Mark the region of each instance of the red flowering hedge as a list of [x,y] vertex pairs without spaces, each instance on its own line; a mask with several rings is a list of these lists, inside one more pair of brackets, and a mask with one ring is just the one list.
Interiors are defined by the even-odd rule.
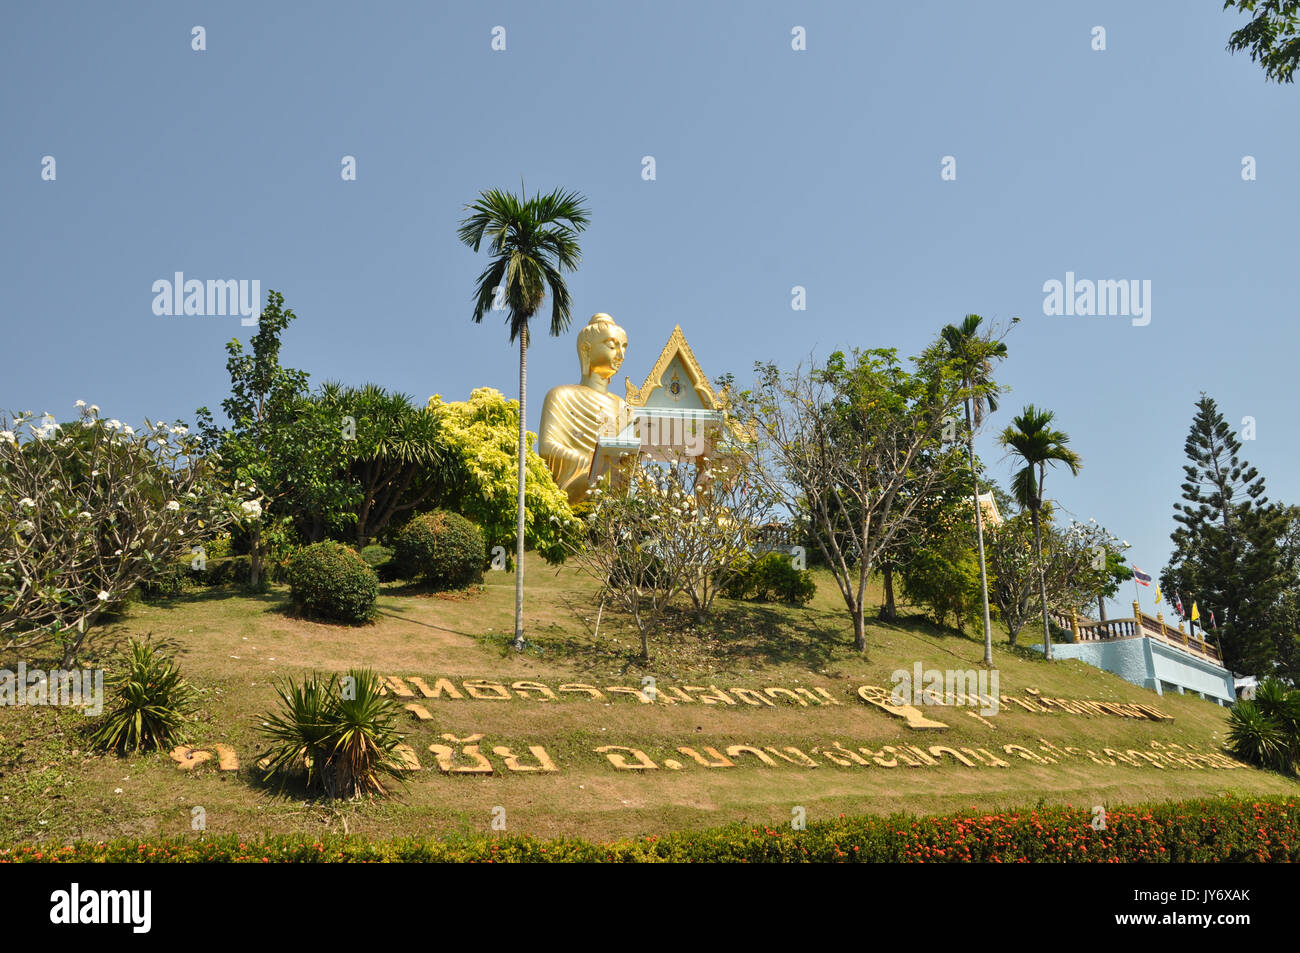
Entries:
[[59,846],[18,846],[0,849],[0,862],[537,862],[575,861],[778,862],[1300,862],[1300,797],[1252,800],[1212,799],[1108,809],[1104,829],[1094,829],[1093,810],[1070,807],[993,814],[972,811],[950,816],[864,816],[809,823],[806,830],[741,825],[602,843],[573,839],[541,840],[524,836],[483,836],[449,841],[406,839],[372,841],[357,837],[275,836],[249,842],[227,835]]

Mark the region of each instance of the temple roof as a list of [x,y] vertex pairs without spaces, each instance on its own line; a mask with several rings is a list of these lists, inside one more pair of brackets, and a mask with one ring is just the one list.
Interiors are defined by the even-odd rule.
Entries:
[[[653,395],[662,399],[672,391],[675,379],[683,374],[701,408],[705,410],[721,410],[725,402],[714,391],[694,355],[679,325],[677,324],[649,374],[640,388],[634,387],[629,379],[625,377],[626,401],[630,406],[644,407]],[[683,395],[679,389],[667,398],[672,402],[679,402]],[[664,375],[671,370],[669,383],[665,383]],[[661,389],[664,393],[656,395]],[[677,380],[678,389],[681,383]]]

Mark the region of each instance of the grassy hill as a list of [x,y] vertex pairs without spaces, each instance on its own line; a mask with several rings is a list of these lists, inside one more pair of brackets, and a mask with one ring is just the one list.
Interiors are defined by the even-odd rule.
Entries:
[[[94,638],[94,662],[109,665],[129,637],[148,635],[167,646],[204,698],[194,746],[229,745],[241,759],[239,772],[220,772],[216,759],[184,772],[163,753],[119,758],[88,753],[83,714],[47,708],[0,708],[0,839],[8,842],[188,833],[194,806],[204,808],[207,831],[218,833],[338,832],[451,836],[489,830],[495,808],[504,809],[507,832],[595,839],[707,827],[738,820],[788,825],[797,806],[812,820],[848,814],[1014,808],[1039,804],[1101,805],[1222,794],[1297,794],[1300,785],[1262,771],[1096,762],[1081,752],[1192,744],[1201,753],[1221,748],[1227,711],[1197,697],[1158,696],[1077,661],[1048,662],[999,638],[994,650],[1001,694],[1155,705],[1173,721],[1025,710],[1011,703],[986,720],[953,708],[925,712],[950,726],[945,732],[920,732],[857,697],[859,685],[889,686],[895,669],[977,669],[983,652],[979,639],[936,630],[917,614],[894,624],[870,624],[866,655],[853,652],[847,615],[829,578],[819,578],[819,594],[807,609],[722,601],[704,624],[683,612],[652,645],[653,661],[638,662],[636,632],[607,610],[597,634],[594,586],[575,571],[531,562],[526,612],[530,649],[519,655],[507,646],[513,631],[513,575],[490,572],[481,590],[434,596],[385,586],[375,624],[354,629],[302,621],[289,615],[284,589],[253,597],[228,589],[198,590],[157,605],[136,605]],[[342,671],[355,666],[402,678],[430,719],[403,721],[422,768],[391,799],[327,806],[258,782],[254,763],[264,744],[257,728],[275,703],[273,680],[317,670]],[[837,703],[798,705],[778,692],[773,705],[640,702],[630,694],[564,694],[553,701],[422,698],[411,676],[430,686],[446,676],[465,697],[464,680],[637,687],[647,675],[660,686],[821,689]],[[979,749],[1002,757],[1009,766],[968,768],[943,754],[927,767],[840,766],[818,753],[815,768],[742,752],[730,768],[707,768],[677,750],[748,745],[809,753],[837,742],[850,749],[908,745]],[[497,770],[490,776],[442,774],[429,749],[445,733],[462,739],[476,732]],[[523,756],[530,745],[541,745],[560,770],[530,774],[507,773],[491,748],[504,745]],[[640,748],[658,765],[650,771],[619,771],[595,748],[608,745]],[[1031,748],[1044,764],[1002,752],[1008,743]]]

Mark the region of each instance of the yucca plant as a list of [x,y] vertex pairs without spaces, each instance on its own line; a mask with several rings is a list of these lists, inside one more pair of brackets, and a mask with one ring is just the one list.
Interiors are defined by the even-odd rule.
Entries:
[[1300,690],[1290,688],[1278,679],[1270,676],[1262,681],[1257,689],[1254,701],[1261,714],[1277,723],[1287,749],[1287,770],[1294,774],[1300,762]]
[[266,717],[262,730],[273,742],[263,761],[266,781],[279,774],[282,782],[292,776],[304,773],[307,789],[320,792],[328,799],[387,793],[384,778],[402,779],[402,762],[396,750],[403,737],[395,728],[402,708],[393,696],[381,694],[380,678],[371,670],[352,670],[343,678],[313,674],[299,684],[290,679],[276,689],[281,701],[281,710]]
[[275,687],[281,702],[280,710],[267,716],[262,730],[273,739],[272,748],[264,755],[265,780],[277,774],[283,779],[301,772],[305,774],[308,789],[318,786],[320,770],[328,758],[331,698],[338,692],[338,677],[333,675],[324,680],[313,675],[299,684],[292,678]]
[[109,676],[108,683],[117,693],[117,703],[91,733],[91,743],[97,747],[121,753],[152,749],[167,750],[183,740],[197,694],[181,675],[175,664],[156,647],[140,640],[131,639],[129,646],[125,671]]
[[1254,701],[1244,700],[1236,703],[1229,712],[1227,744],[1232,754],[1239,759],[1259,767],[1287,772],[1290,767],[1290,745],[1281,725],[1276,719],[1265,714]]

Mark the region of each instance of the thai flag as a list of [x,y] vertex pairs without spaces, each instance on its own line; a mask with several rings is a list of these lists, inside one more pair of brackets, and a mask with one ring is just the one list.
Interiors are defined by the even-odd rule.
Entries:
[[1132,568],[1135,580],[1142,586],[1149,587],[1152,580],[1152,577],[1142,571],[1133,564]]

